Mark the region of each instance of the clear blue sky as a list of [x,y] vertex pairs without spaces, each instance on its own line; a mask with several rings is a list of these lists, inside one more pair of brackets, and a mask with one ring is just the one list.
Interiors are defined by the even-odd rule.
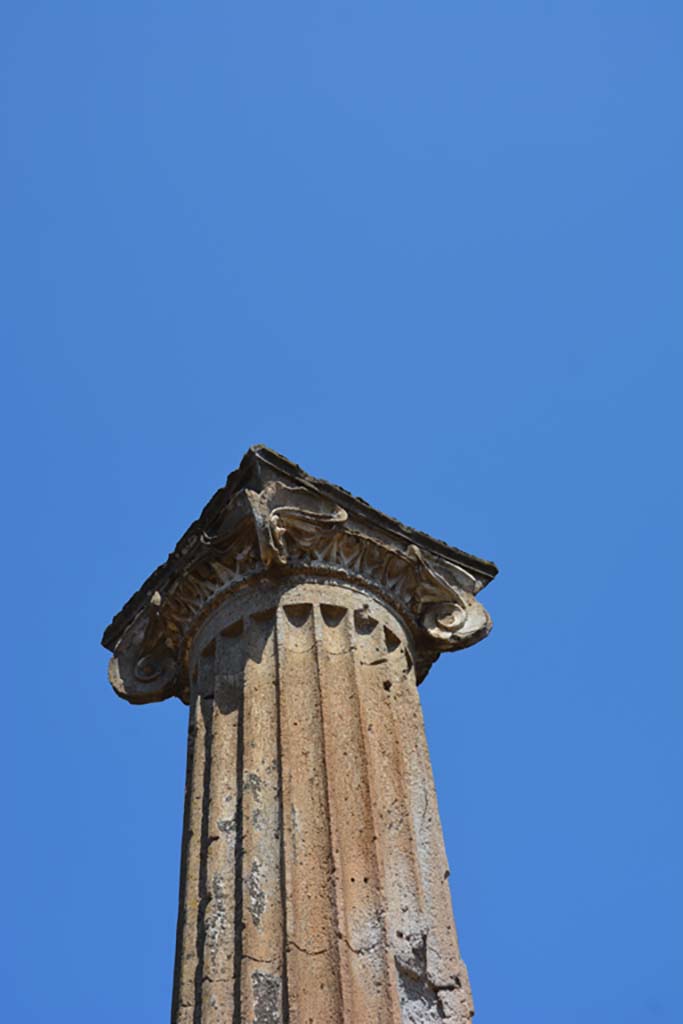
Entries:
[[456,914],[481,1024],[678,1024],[683,1018],[680,621],[680,535],[683,7],[678,0],[519,2],[181,3],[174,0],[6,0],[0,12],[3,428],[4,784],[2,1003],[12,1024],[147,1024],[169,1018],[187,714],[180,702],[134,709],[117,700],[108,687],[100,631],[149,571],[159,563],[250,444],[263,442],[408,523],[499,563],[501,574],[485,594],[496,628],[484,645],[442,659],[421,690],[453,877]]

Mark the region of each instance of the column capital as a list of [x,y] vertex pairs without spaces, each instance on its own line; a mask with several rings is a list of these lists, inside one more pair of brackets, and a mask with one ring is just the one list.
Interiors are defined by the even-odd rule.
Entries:
[[192,642],[205,618],[236,593],[263,580],[315,580],[350,584],[379,598],[399,616],[413,645],[418,682],[441,652],[471,646],[490,632],[491,618],[475,596],[498,572],[494,565],[401,524],[337,486],[308,476],[301,468],[266,447],[256,446],[248,450],[238,467],[179,541],[174,551],[131,598],[104,633],[102,644],[113,653],[109,679],[118,694],[133,703],[148,703],[174,696],[189,701],[188,663]]

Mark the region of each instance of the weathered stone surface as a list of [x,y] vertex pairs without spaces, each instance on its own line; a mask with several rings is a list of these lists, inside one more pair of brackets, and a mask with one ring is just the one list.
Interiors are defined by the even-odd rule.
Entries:
[[440,651],[470,645],[488,633],[490,620],[474,595],[495,573],[495,567],[398,525],[340,489],[312,479],[274,453],[253,449],[165,564],[129,603],[104,636],[113,651],[111,680],[118,693],[137,704],[177,694],[190,704],[187,783],[172,1024],[427,1024],[432,1021],[466,1022],[473,1015],[467,973],[459,953],[450,900],[447,865],[416,683]]

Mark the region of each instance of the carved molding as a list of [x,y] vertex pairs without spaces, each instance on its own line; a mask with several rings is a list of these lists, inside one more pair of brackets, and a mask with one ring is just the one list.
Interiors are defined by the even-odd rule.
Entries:
[[356,584],[376,594],[401,616],[415,648],[418,679],[422,678],[440,652],[469,646],[487,635],[491,627],[490,617],[474,596],[485,583],[454,559],[436,558],[421,545],[378,524],[372,509],[362,515],[354,508],[345,508],[317,489],[271,480],[260,489],[242,488],[206,522],[201,521],[183,549],[183,541],[164,569],[160,584],[151,591],[116,640],[109,678],[117,692],[133,702],[150,702],[174,695],[187,697],[186,667],[189,648],[200,624],[213,609],[236,591],[265,576],[276,578],[284,574],[314,575]]

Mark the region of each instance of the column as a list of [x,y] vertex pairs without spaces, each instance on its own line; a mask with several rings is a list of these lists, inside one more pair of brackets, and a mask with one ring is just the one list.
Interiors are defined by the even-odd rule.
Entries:
[[450,899],[447,865],[417,686],[438,653],[475,642],[487,634],[491,622],[474,595],[496,573],[493,566],[400,526],[338,488],[314,480],[276,454],[256,448],[184,536],[175,552],[111,624],[104,641],[114,652],[110,677],[117,693],[136,704],[177,695],[189,704],[188,760],[172,1024],[426,1024],[433,1021],[467,1022],[473,1013],[467,973],[460,956]]

